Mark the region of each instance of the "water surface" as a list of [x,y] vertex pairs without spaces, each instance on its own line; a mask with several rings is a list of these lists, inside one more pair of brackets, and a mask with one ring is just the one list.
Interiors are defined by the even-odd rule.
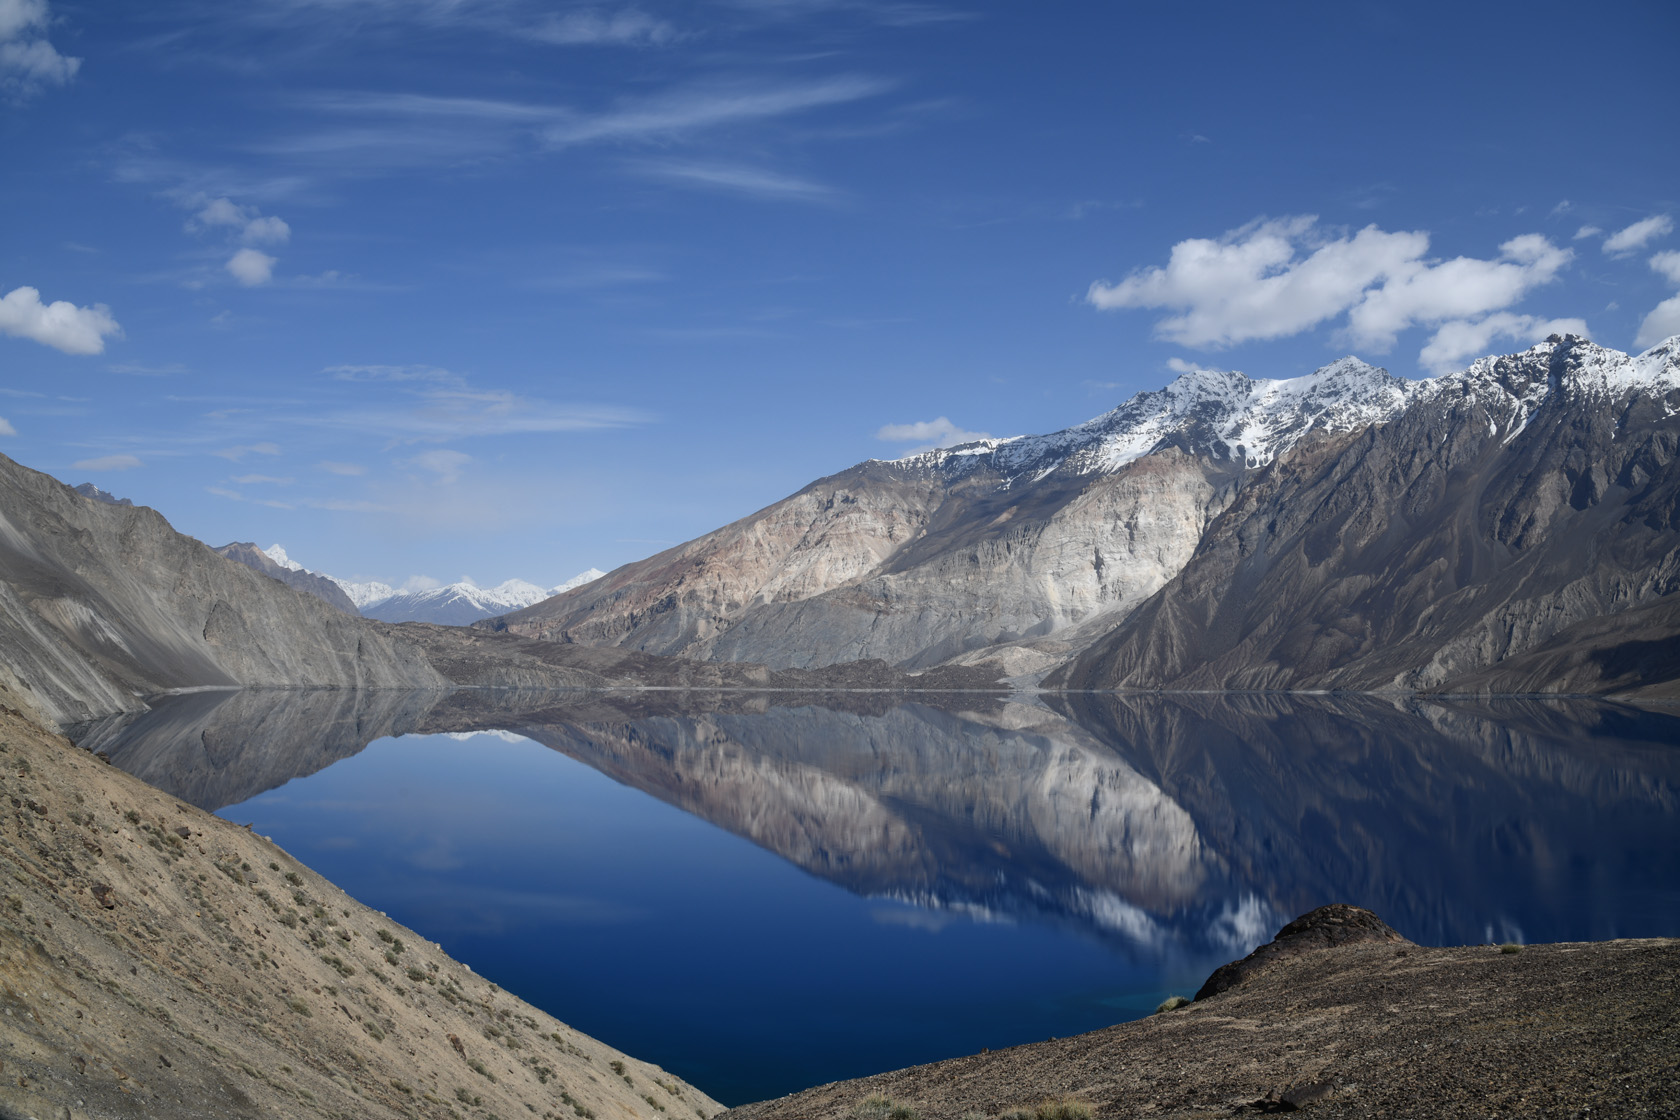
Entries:
[[1332,900],[1367,905],[1418,942],[1543,941],[1680,934],[1680,717],[1586,702],[1442,704],[1341,697],[1077,697],[1049,706],[972,697],[544,695],[244,692],[172,697],[142,719],[82,729],[81,742],[156,785],[264,833],[365,902],[420,932],[484,975],[582,1030],[683,1076],[730,1104],[844,1077],[1085,1030],[1148,1013],[1166,994],[1192,992],[1215,966],[1246,952],[1295,915]]

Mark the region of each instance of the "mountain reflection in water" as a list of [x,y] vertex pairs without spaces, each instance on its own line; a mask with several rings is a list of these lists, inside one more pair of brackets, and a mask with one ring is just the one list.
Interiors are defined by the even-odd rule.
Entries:
[[[982,696],[427,693],[247,692],[171,696],[145,716],[76,729],[75,739],[148,782],[211,811],[240,804],[393,736],[500,731],[525,737],[755,844],[858,897],[907,904],[885,912],[892,921],[934,927],[973,919],[1054,930],[1177,984],[1247,951],[1291,917],[1331,900],[1368,905],[1410,938],[1432,944],[1680,935],[1680,716],[1607,703],[1494,700],[1451,703],[1356,696],[1083,694],[1026,702]],[[698,1070],[697,1083],[736,1099],[875,1068],[864,1062],[921,1061],[973,1042],[965,1036],[788,1072],[786,1082]],[[1143,998],[1126,1008],[1084,1009],[1061,1034],[1150,1010]],[[643,1057],[677,1063],[608,1037]]]

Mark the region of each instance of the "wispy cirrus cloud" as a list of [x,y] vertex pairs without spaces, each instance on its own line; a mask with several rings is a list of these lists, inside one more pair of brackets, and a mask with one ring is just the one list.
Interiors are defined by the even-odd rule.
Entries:
[[756,197],[811,202],[832,202],[840,196],[834,189],[819,183],[755,167],[709,162],[661,160],[657,161],[635,161],[626,165],[634,172],[647,177]]
[[371,170],[461,164],[605,143],[673,143],[693,140],[711,131],[783,118],[874,97],[893,87],[891,82],[871,76],[845,75],[805,82],[718,81],[691,84],[649,96],[623,99],[596,109],[528,102],[409,93],[338,92],[309,94],[298,104],[323,116],[354,119],[352,124],[300,132],[254,145],[259,153],[299,160],[330,163],[337,171],[349,167]]

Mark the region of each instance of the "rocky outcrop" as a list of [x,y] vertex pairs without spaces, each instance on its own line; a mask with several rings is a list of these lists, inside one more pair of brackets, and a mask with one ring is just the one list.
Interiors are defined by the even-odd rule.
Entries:
[[1512,357],[1481,360],[1463,375],[1429,384],[1398,418],[1353,435],[1308,438],[1252,480],[1209,530],[1183,572],[1050,684],[1069,688],[1316,689],[1420,691],[1595,692],[1634,688],[1680,695],[1680,461],[1680,338],[1633,359],[1570,337],[1557,339]]
[[1281,962],[1309,953],[1354,943],[1367,942],[1390,945],[1408,945],[1412,944],[1371,911],[1346,904],[1338,903],[1321,907],[1292,921],[1281,929],[1274,938],[1240,960],[1223,965],[1214,972],[1196,993],[1195,1000],[1207,999],[1240,985],[1252,977],[1277,966]]
[[359,611],[340,585],[328,577],[296,567],[288,568],[279,564],[252,542],[236,542],[213,549],[217,554],[251,568],[296,590],[313,596],[347,614],[360,615]]

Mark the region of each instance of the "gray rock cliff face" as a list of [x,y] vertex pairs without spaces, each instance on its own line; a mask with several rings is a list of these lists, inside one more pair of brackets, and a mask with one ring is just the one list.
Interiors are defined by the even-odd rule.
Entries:
[[1052,682],[1076,688],[1346,689],[1372,691],[1598,691],[1636,686],[1659,690],[1680,676],[1680,506],[1680,364],[1675,340],[1634,359],[1570,337],[1506,358],[1481,360],[1462,376],[1433,383],[1394,421],[1353,435],[1307,439],[1254,478],[1211,528],[1183,572]]
[[143,708],[140,695],[184,688],[248,686],[437,688],[448,684],[413,645],[215,554],[201,543],[177,533],[151,508],[118,506],[80,496],[55,480],[0,456],[0,640],[6,652],[0,673],[44,718],[60,725]]
[[340,586],[331,579],[309,571],[289,569],[278,564],[252,542],[236,542],[213,549],[217,554],[251,568],[294,589],[316,597],[347,614],[355,616],[361,613]]

